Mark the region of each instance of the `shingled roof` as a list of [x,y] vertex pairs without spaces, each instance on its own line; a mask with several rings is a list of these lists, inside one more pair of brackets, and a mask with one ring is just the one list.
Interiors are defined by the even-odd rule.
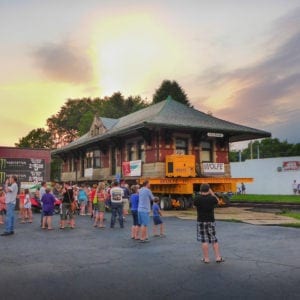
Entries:
[[94,143],[112,137],[118,137],[138,129],[147,128],[157,128],[182,129],[203,132],[222,133],[228,137],[230,142],[234,142],[246,140],[270,137],[272,135],[268,132],[241,125],[226,121],[204,113],[195,109],[173,100],[170,96],[167,99],[163,101],[140,110],[118,119],[114,119],[100,118],[104,124],[109,124],[107,132],[93,137],[87,134],[86,134],[64,147],[53,151],[53,154],[55,154],[78,148],[87,144]]

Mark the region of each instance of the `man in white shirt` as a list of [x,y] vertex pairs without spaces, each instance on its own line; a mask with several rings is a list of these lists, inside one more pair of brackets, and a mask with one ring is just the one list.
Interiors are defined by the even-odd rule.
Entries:
[[113,186],[110,191],[111,199],[111,222],[110,227],[113,228],[114,228],[116,220],[116,216],[118,215],[118,217],[119,223],[121,228],[124,228],[123,211],[123,200],[124,192],[122,188],[120,187],[118,182],[114,182],[113,185]]
[[5,228],[5,232],[0,235],[2,236],[6,236],[13,235],[14,233],[14,219],[15,215],[14,214],[16,202],[16,198],[18,193],[17,176],[11,176],[6,182],[5,186],[6,198],[5,202],[6,204],[6,213]]

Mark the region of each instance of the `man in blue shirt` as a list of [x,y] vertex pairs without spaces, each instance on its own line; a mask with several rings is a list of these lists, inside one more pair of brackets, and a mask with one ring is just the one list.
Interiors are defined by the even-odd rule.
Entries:
[[140,242],[144,243],[144,242],[148,241],[148,228],[150,220],[150,218],[149,214],[151,210],[151,201],[155,199],[150,189],[150,185],[149,181],[145,181],[142,188],[140,189],[139,194],[138,215],[139,223],[141,226],[141,238]]

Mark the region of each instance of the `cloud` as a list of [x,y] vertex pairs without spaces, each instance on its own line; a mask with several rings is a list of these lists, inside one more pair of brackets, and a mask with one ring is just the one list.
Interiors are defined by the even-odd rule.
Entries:
[[64,42],[60,44],[55,44],[51,43],[42,45],[37,49],[33,52],[34,59],[39,69],[50,79],[55,81],[59,81],[72,83],[77,84],[86,83],[92,80],[92,66],[87,55],[85,54],[83,50],[75,46],[68,42]]
[[[223,101],[226,105],[218,107],[213,110],[214,115],[222,116],[222,118],[243,124],[263,129],[269,128],[273,130],[272,135],[284,139],[288,137],[296,142],[300,142],[300,134],[296,132],[295,127],[300,128],[299,114],[300,112],[300,42],[300,8],[291,14],[286,16],[275,23],[274,30],[275,36],[280,23],[281,29],[281,33],[276,41],[276,46],[271,53],[269,51],[262,60],[251,66],[229,71],[225,71],[214,66],[202,73],[198,79],[201,85],[206,85],[212,91],[232,86],[231,92],[224,95]],[[293,23],[293,32],[288,34],[283,34],[290,27]]]

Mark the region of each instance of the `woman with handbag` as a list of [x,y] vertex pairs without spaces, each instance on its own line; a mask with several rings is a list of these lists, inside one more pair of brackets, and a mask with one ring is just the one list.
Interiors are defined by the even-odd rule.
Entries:
[[74,193],[71,185],[67,182],[65,182],[64,185],[63,190],[62,207],[61,212],[61,216],[60,229],[64,229],[65,227],[65,222],[68,218],[69,216],[71,230],[75,228],[74,211],[73,212],[74,206],[74,201],[75,203],[74,197]]

